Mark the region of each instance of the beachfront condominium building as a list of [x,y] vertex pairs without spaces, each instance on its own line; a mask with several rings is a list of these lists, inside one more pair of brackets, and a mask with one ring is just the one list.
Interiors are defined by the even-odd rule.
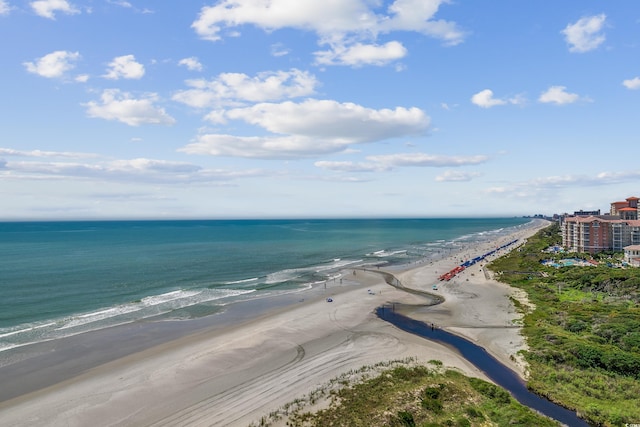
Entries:
[[563,245],[568,251],[575,252],[585,252],[593,254],[611,249],[612,243],[610,242],[612,234],[611,227],[612,222],[617,220],[596,216],[576,216],[564,218],[562,230]]
[[636,197],[629,197],[624,201],[612,202],[610,209],[610,216],[619,216],[621,219],[636,220],[638,219],[638,202],[640,198]]
[[638,220],[638,197],[631,197],[622,202],[615,202],[611,203],[610,215],[592,215],[586,216],[582,215],[566,216],[562,222],[562,244],[568,251],[589,253],[593,254],[604,251],[623,251],[625,247],[632,245],[640,245],[640,220]]

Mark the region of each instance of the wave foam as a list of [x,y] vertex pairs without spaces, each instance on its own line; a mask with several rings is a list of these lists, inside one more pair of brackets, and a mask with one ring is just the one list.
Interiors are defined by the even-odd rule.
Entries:
[[36,330],[39,329],[54,325],[57,323],[53,322],[50,322],[52,323],[46,323],[46,324],[29,327],[15,330],[1,334],[0,333],[0,338],[3,338],[11,336],[18,334],[31,332]]
[[368,257],[373,257],[382,258],[401,255],[405,255],[407,252],[407,250],[400,250],[392,251],[380,250],[367,254]]
[[29,324],[21,325],[16,328],[0,330],[0,352],[32,343],[54,339],[117,325],[134,322],[143,319],[156,316],[198,304],[231,298],[255,292],[255,289],[242,290],[222,288],[224,289],[217,289],[178,290],[146,297],[138,301],[58,319],[41,324]]
[[259,278],[255,277],[253,278],[245,279],[241,280],[226,282],[225,284],[227,285],[242,284],[246,283],[255,282],[259,280]]

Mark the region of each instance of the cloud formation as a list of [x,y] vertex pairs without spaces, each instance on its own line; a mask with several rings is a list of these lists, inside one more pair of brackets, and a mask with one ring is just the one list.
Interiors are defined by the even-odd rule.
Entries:
[[319,168],[339,172],[357,173],[364,172],[381,172],[391,170],[388,166],[380,163],[370,162],[335,161],[316,161],[313,165]]
[[207,134],[199,135],[196,141],[179,150],[191,154],[205,154],[217,156],[227,156],[257,158],[302,158],[343,151],[352,144],[369,143],[394,138],[423,134],[429,126],[430,118],[419,108],[403,108],[375,110],[351,103],[340,103],[330,100],[309,99],[299,103],[289,101],[281,103],[260,103],[249,107],[232,109],[218,113],[215,118],[220,122],[231,120],[240,120],[268,131],[272,135],[248,137],[219,134]]
[[75,68],[75,62],[79,60],[80,56],[79,52],[59,51],[55,51],[37,59],[35,62],[27,62],[23,63],[28,72],[47,78],[60,78],[65,76],[67,72]]
[[133,8],[133,6],[130,2],[122,0],[107,0],[108,3],[112,4],[125,8]]
[[624,80],[622,84],[627,88],[631,90],[635,90],[640,89],[640,77],[634,77],[636,78]]
[[606,19],[606,14],[601,14],[593,16],[580,18],[576,23],[570,24],[562,31],[571,52],[584,53],[595,49],[601,45],[606,39],[605,35],[601,32],[604,26]]
[[492,90],[486,89],[474,94],[471,98],[471,102],[476,105],[483,108],[489,108],[501,105],[514,104],[520,104],[524,101],[520,97],[516,97],[505,99],[494,98],[494,94]]
[[576,102],[580,100],[580,96],[574,93],[567,92],[565,86],[552,86],[541,94],[538,100],[542,103],[552,103],[558,105],[570,104]]
[[349,46],[341,45],[334,46],[333,50],[320,51],[313,53],[316,57],[316,62],[321,65],[347,65],[357,67],[364,65],[384,65],[402,58],[406,56],[407,50],[402,44],[396,41],[392,41],[382,45],[357,43]]
[[7,162],[0,159],[0,179],[30,179],[35,180],[76,178],[119,182],[139,182],[173,184],[225,181],[267,175],[265,171],[255,169],[245,170],[217,169],[207,169],[190,163],[143,158],[135,158],[91,163],[69,162],[39,162],[29,161]]
[[0,148],[0,155],[8,156],[25,157],[29,157],[62,158],[88,158],[97,157],[97,155],[90,153],[66,152],[51,151],[33,150],[28,151],[22,150],[17,150],[9,148]]
[[315,0],[223,0],[212,6],[203,6],[197,19],[193,22],[192,27],[201,38],[212,41],[222,40],[224,30],[237,31],[238,26],[253,25],[266,31],[272,31],[284,28],[292,28],[314,32],[318,37],[318,44],[328,46],[329,50],[316,53],[318,62],[327,65],[382,65],[404,56],[407,52],[399,42],[392,41],[380,46],[375,42],[380,34],[388,34],[395,31],[412,31],[442,40],[446,45],[454,45],[462,42],[465,34],[452,22],[433,19],[436,13],[445,0],[395,0],[386,10],[381,8],[381,3],[362,0],[343,0],[339,2],[319,2]]
[[192,71],[201,71],[203,70],[203,66],[198,59],[199,58],[193,57],[188,57],[190,58],[185,58],[181,59],[178,63],[179,65],[184,66],[188,69]]
[[291,52],[281,43],[276,43],[272,45],[271,46],[271,55],[275,57],[280,57],[288,55]]
[[441,182],[466,182],[470,181],[475,178],[481,175],[475,172],[471,172],[455,171],[449,170],[436,177],[436,181]]
[[263,72],[252,77],[242,73],[222,73],[212,80],[200,79],[187,80],[186,83],[189,89],[176,92],[172,99],[195,108],[231,106],[243,105],[248,102],[256,102],[275,101],[311,95],[315,92],[318,82],[313,74],[295,69],[289,71]]
[[37,0],[30,3],[31,7],[36,14],[42,17],[50,19],[55,19],[55,13],[59,12],[70,15],[80,13],[80,11],[66,0]]
[[618,184],[623,183],[635,183],[640,177],[640,171],[634,170],[629,171],[607,172],[601,172],[594,175],[575,175],[571,174],[554,176],[543,177],[500,187],[491,187],[484,191],[489,194],[496,194],[502,197],[509,197],[520,198],[538,196],[549,196],[551,190],[559,190],[567,188],[594,187]]
[[132,126],[138,126],[144,124],[152,124],[171,125],[175,123],[175,119],[166,113],[165,110],[154,105],[158,98],[157,94],[148,94],[139,99],[133,98],[131,94],[115,89],[108,89],[103,91],[99,102],[93,101],[86,103],[88,117],[119,121]]
[[10,13],[11,9],[11,8],[8,3],[4,0],[0,0],[0,15],[7,15]]
[[489,157],[483,155],[465,156],[451,156],[433,155],[422,153],[399,153],[397,154],[383,155],[367,156],[368,160],[394,167],[455,167],[469,165],[475,165],[487,162]]
[[143,77],[145,73],[144,66],[136,61],[134,55],[126,55],[122,56],[116,57],[108,64],[108,69],[106,73],[103,77],[107,79],[116,80],[121,78],[128,79],[139,79]]
[[[389,171],[399,167],[457,167],[469,165],[475,165],[487,162],[489,157],[483,155],[469,156],[449,156],[435,155],[423,153],[395,153],[397,154],[383,155],[367,156],[365,162],[337,161],[318,161],[313,164],[319,168],[340,172],[380,172]],[[441,176],[448,177],[466,177],[468,180],[477,174],[447,171]],[[455,179],[436,179],[440,181]]]

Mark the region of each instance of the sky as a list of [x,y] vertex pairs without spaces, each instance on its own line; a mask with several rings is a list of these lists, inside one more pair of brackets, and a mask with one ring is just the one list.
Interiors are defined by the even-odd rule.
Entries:
[[537,0],[199,0],[163,1],[139,0],[0,0],[0,220],[112,219],[391,217],[456,217],[550,215],[583,209],[608,211],[610,203],[640,194],[640,1],[567,0],[542,2]]

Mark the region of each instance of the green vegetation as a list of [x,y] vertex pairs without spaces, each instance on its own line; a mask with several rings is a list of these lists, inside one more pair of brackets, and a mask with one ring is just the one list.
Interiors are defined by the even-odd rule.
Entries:
[[370,426],[410,427],[453,426],[460,427],[483,426],[559,426],[556,422],[538,414],[516,402],[506,391],[494,385],[475,378],[469,378],[454,370],[445,370],[436,364],[432,367],[418,366],[398,366],[384,371],[375,377],[347,385],[331,392],[331,403],[329,407],[315,412],[304,412],[300,409],[289,415],[286,426]]
[[640,406],[637,401],[640,394],[640,269],[628,268],[613,268],[607,265],[617,265],[616,254],[600,254],[597,258],[602,264],[587,267],[571,266],[557,268],[541,265],[542,260],[552,258],[573,257],[579,254],[550,255],[542,252],[547,247],[560,243],[559,227],[555,225],[540,232],[519,249],[493,262],[489,267],[498,274],[499,280],[526,291],[530,302],[536,307],[528,311],[524,305],[517,306],[525,313],[523,323],[529,349],[524,355],[529,364],[529,388],[553,401],[575,410],[594,425],[617,426],[640,422]]

